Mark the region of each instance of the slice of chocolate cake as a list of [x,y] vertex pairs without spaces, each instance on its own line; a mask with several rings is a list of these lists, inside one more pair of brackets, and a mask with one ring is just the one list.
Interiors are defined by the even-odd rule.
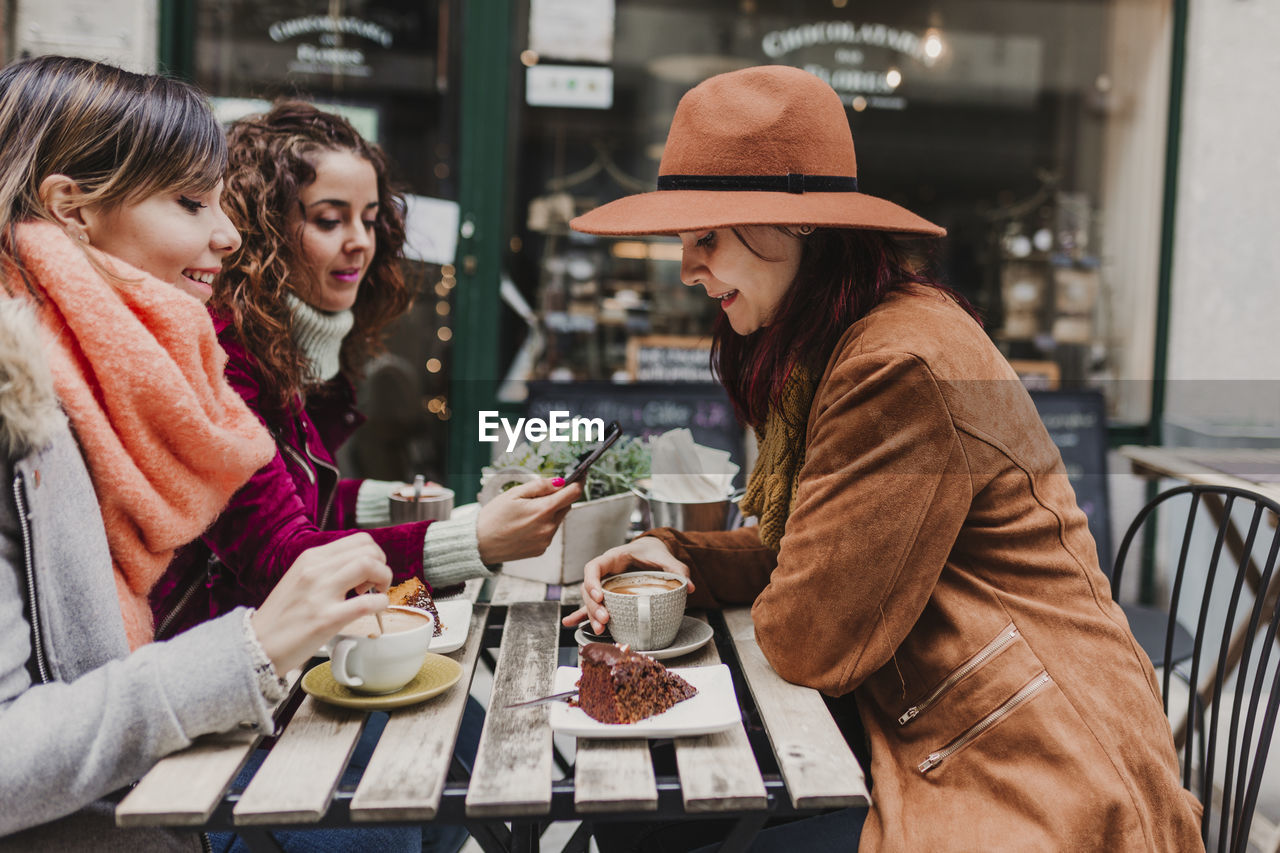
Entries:
[[443,627],[431,592],[419,578],[411,578],[402,583],[391,587],[388,591],[388,595],[391,605],[417,608],[431,613],[435,621],[433,636],[437,637],[441,636]]
[[577,684],[579,694],[576,704],[592,718],[603,723],[632,723],[660,713],[695,695],[698,691],[681,677],[668,671],[663,665],[647,655],[633,651],[626,645],[592,643],[584,646],[579,652],[581,676]]

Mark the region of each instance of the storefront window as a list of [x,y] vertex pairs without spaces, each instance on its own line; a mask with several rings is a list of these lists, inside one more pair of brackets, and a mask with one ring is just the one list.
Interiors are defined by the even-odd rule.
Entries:
[[[515,86],[515,163],[507,269],[534,314],[523,321],[510,311],[503,360],[519,379],[626,381],[645,377],[645,347],[667,347],[667,369],[690,379],[707,379],[706,359],[669,357],[683,347],[705,353],[716,306],[699,290],[680,286],[678,245],[669,238],[617,239],[580,236],[566,227],[570,216],[623,195],[653,188],[668,126],[680,95],[710,75],[754,64],[788,64],[826,78],[845,100],[857,150],[860,186],[948,228],[938,259],[948,282],[981,308],[989,334],[1032,386],[1098,385],[1108,392],[1113,421],[1146,421],[1151,366],[1168,72],[1168,4],[1163,0],[941,0],[922,2],[711,0],[697,4],[643,0],[578,3],[536,0],[520,4],[521,81]],[[520,383],[507,383],[503,393],[519,400]]]
[[457,238],[456,173],[457,107],[456,8],[449,2],[327,2],[323,0],[278,0],[266,4],[247,0],[197,0],[194,81],[211,95],[215,110],[225,122],[269,107],[273,98],[298,96],[345,115],[363,135],[381,145],[391,159],[394,182],[408,194],[410,238],[404,271],[415,293],[414,309],[391,328],[388,351],[369,366],[358,398],[369,421],[344,449],[343,466],[353,475],[399,480],[417,472],[438,479],[444,477],[447,446],[449,351],[453,333],[454,246]]

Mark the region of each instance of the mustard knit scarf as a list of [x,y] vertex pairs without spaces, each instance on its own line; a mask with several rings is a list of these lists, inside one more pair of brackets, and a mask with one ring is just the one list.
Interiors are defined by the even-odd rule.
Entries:
[[764,426],[755,429],[758,445],[758,457],[740,506],[743,514],[757,516],[759,535],[762,543],[774,551],[778,550],[796,493],[800,472],[805,459],[805,441],[808,417],[817,386],[817,377],[804,366],[796,364],[783,386],[779,404],[769,408]]

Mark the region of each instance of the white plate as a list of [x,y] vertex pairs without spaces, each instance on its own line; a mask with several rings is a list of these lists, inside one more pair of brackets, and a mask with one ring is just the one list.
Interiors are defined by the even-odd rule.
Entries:
[[435,602],[443,627],[441,636],[435,638],[428,651],[438,654],[446,654],[462,647],[466,642],[472,614],[472,601],[458,598]]
[[[667,648],[643,652],[657,660],[664,660],[685,655],[700,648],[713,638],[714,631],[708,623],[690,616],[685,616],[674,640]],[[607,631],[603,637],[588,631],[589,622],[584,622],[575,633],[575,639],[580,647],[593,642],[614,643]]]
[[[699,691],[696,695],[653,717],[632,724],[605,724],[592,719],[580,708],[561,702],[552,704],[549,715],[551,728],[558,733],[587,738],[665,738],[706,734],[724,730],[740,723],[740,712],[728,667],[723,664],[703,667],[675,668],[669,670],[681,676]],[[580,676],[579,667],[558,667],[551,693],[565,692],[574,688]]]
[[[429,651],[436,654],[446,654],[462,647],[466,643],[472,612],[472,602],[468,599],[449,599],[435,602],[443,627],[441,635],[433,639]],[[326,658],[331,657],[327,642],[316,651],[316,657]]]

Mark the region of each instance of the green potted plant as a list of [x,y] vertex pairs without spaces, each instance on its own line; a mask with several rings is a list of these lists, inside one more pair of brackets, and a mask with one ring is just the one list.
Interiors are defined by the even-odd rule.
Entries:
[[[636,482],[650,476],[650,456],[647,443],[637,437],[618,440],[589,470],[585,478],[583,496],[571,508],[547,549],[540,556],[504,563],[503,571],[511,575],[550,584],[570,584],[582,581],[585,563],[608,549],[626,542],[635,499],[632,489]],[[559,442],[544,441],[532,444],[522,444],[498,457],[482,471],[480,502],[484,503],[499,492],[513,485],[539,477],[563,476],[574,468],[580,457],[592,450],[595,444],[581,441]]]

